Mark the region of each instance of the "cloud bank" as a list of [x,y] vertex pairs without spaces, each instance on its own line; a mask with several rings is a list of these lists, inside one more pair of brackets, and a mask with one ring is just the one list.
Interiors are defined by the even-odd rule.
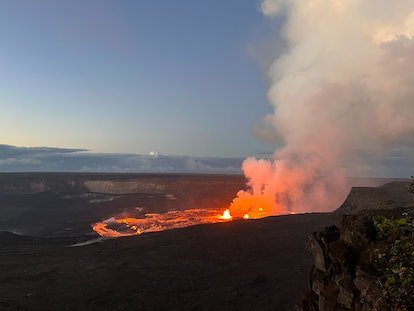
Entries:
[[168,172],[189,172],[212,173],[239,173],[243,158],[206,158],[186,156],[174,156],[164,155],[154,152],[148,155],[128,154],[93,153],[87,152],[83,149],[49,148],[43,147],[33,147],[29,148],[4,145],[0,145],[0,172],[30,172],[34,171],[45,172]]

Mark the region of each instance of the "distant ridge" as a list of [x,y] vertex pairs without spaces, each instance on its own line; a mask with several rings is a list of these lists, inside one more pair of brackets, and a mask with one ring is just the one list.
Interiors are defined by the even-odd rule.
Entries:
[[408,188],[411,182],[395,181],[397,182],[391,182],[379,187],[353,187],[350,193],[344,202],[335,212],[345,214],[353,214],[368,209],[388,209],[400,207],[414,206],[414,194],[408,192]]

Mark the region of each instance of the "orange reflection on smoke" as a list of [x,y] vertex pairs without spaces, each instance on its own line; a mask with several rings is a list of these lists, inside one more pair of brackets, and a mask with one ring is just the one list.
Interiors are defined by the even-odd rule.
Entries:
[[231,204],[229,208],[231,215],[235,218],[252,219],[256,219],[271,216],[286,214],[291,213],[285,207],[281,205],[276,203],[274,196],[265,194],[255,195],[251,193],[241,190]]

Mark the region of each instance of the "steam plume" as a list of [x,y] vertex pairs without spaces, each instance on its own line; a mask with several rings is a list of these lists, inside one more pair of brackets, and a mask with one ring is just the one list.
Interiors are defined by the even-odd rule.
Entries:
[[283,32],[288,45],[288,52],[275,60],[269,71],[271,87],[268,93],[269,100],[274,109],[274,114],[266,117],[271,123],[278,136],[283,138],[284,147],[275,151],[273,162],[251,158],[244,161],[243,168],[251,189],[239,193],[232,206],[232,215],[238,209],[251,213],[258,205],[267,207],[267,213],[277,213],[289,211],[328,210],[333,209],[343,200],[347,190],[346,181],[347,171],[361,176],[366,174],[365,167],[375,167],[374,159],[379,159],[394,149],[413,145],[414,129],[414,2],[410,0],[391,1],[387,0],[263,0],[261,9],[264,14],[271,17],[280,14],[287,16]]

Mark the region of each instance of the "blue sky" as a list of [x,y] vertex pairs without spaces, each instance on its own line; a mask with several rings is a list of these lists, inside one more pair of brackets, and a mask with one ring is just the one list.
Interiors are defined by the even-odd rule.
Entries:
[[146,154],[151,151],[174,155],[221,157],[240,157],[273,150],[274,146],[259,141],[252,132],[252,126],[260,123],[263,116],[271,111],[266,98],[267,88],[265,74],[259,68],[262,63],[270,60],[260,51],[263,42],[274,40],[278,30],[259,12],[260,1],[243,0],[175,1],[132,0],[116,1],[3,1],[0,16],[0,143],[19,146],[43,146],[83,148],[97,152]]

